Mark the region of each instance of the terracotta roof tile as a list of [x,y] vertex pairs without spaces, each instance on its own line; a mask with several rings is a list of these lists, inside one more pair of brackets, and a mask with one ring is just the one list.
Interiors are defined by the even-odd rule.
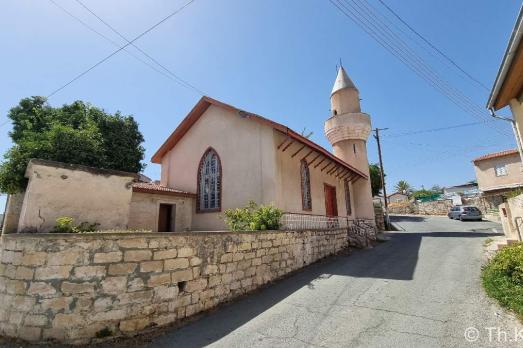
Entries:
[[473,160],[473,162],[475,162],[489,159],[507,156],[517,154],[519,153],[518,149],[509,149],[511,150],[506,150],[498,152],[487,154],[480,156]]
[[139,183],[133,183],[132,188],[133,186],[133,192],[140,192],[158,194],[163,194],[179,196],[192,197],[196,197],[195,193],[191,193],[184,191],[168,187],[153,183],[137,182]]

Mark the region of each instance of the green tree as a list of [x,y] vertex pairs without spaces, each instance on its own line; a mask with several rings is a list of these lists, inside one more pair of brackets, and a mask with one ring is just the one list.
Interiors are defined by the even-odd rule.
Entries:
[[142,162],[144,155],[143,136],[138,129],[138,125],[132,116],[124,116],[119,113],[109,114],[102,110],[81,101],[76,101],[71,104],[55,108],[48,105],[44,97],[23,98],[19,104],[11,109],[8,116],[12,121],[13,128],[9,134],[13,142],[13,146],[4,154],[4,160],[0,165],[0,191],[14,193],[24,190],[27,183],[24,174],[29,159],[36,158],[132,172],[141,172],[145,166]]
[[371,183],[372,196],[377,196],[383,188],[383,184],[381,179],[380,168],[379,164],[371,164],[370,166],[369,164],[369,168]]
[[410,184],[406,181],[405,180],[401,180],[395,185],[394,189],[395,187],[396,192],[405,194],[410,195],[411,191],[412,193],[412,188]]

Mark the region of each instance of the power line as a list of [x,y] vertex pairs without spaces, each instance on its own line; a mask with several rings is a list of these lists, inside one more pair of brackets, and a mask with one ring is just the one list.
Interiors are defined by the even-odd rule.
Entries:
[[66,83],[49,94],[47,98],[51,97],[68,86],[72,83],[79,79],[118,53],[123,50],[142,37],[147,34],[166,21],[177,14],[197,0],[190,0],[178,9],[174,11],[152,26],[131,40],[126,44],[122,46],[87,69],[82,72]]
[[106,21],[99,16],[92,10],[88,7],[80,0],[76,0],[77,3],[81,5],[81,6],[95,17],[112,31],[129,44],[131,45],[146,57],[160,67],[176,80],[180,84],[185,87],[193,90],[199,94],[203,95],[206,94],[188,82],[181,78],[157,60],[135,44],[131,42],[123,35],[111,25]]
[[494,122],[494,120],[488,120],[490,121],[475,122],[456,125],[444,127],[435,128],[427,129],[422,129],[414,131],[405,132],[397,134],[388,135],[384,135],[384,137],[391,138],[395,138],[426,133],[430,133],[449,130],[454,129],[467,127],[479,125],[482,125],[490,122]]
[[382,5],[402,23],[417,36],[421,39],[434,50],[438,53],[448,61],[456,68],[460,71],[471,80],[481,87],[487,91],[491,90],[480,81],[474,77],[463,68],[459,65],[451,58],[427,39],[410,25],[390,7],[382,0],[378,0]]
[[[356,24],[370,36],[379,44],[403,63],[410,69],[434,88],[463,110],[472,115],[480,118],[485,121],[489,117],[482,112],[485,111],[476,105],[459,91],[440,78],[434,70],[420,57],[393,31],[378,18],[375,15],[369,7],[363,8],[359,3],[353,2],[358,8],[346,1],[336,0],[329,0],[339,11]],[[507,136],[503,131],[499,130],[502,135]],[[365,10],[367,14],[361,13]]]
[[[59,4],[53,0],[49,0],[52,4],[65,13],[77,21],[82,25],[91,31],[103,38],[114,46],[120,48],[121,45],[102,33],[98,31],[78,17]],[[142,59],[132,52],[126,48],[124,51],[134,58],[140,62],[144,64],[165,77],[175,81],[175,82],[180,83],[176,81],[170,76],[161,70],[160,70],[153,65]]]

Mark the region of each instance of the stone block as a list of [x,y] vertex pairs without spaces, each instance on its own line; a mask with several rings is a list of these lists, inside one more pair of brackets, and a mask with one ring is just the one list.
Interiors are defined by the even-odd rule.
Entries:
[[144,283],[143,279],[139,278],[135,278],[131,280],[129,280],[127,289],[130,292],[143,290],[145,286]]
[[152,251],[148,250],[127,250],[129,251],[125,251],[124,257],[124,261],[128,262],[131,261],[143,261],[150,260],[152,257]]
[[146,303],[150,303],[153,296],[153,291],[151,290],[148,290],[144,291],[139,291],[128,293],[124,293],[119,295],[118,298],[120,306],[121,305],[134,304],[140,303],[141,304]]
[[167,272],[167,270],[171,270],[184,269],[189,267],[189,262],[187,258],[178,258],[174,259],[169,259],[164,261],[165,263],[164,268]]
[[244,251],[251,250],[252,247],[250,242],[244,242],[240,244],[239,243],[237,250],[240,251]]
[[204,269],[204,275],[207,275],[214,274],[218,273],[218,267],[219,266],[210,264],[211,265],[206,265]]
[[185,287],[185,291],[188,292],[194,292],[201,291],[207,287],[207,280],[203,278],[199,278],[201,279],[191,280],[193,281],[188,281]]
[[32,268],[21,266],[17,266],[16,269],[14,276],[14,279],[23,280],[32,280],[34,275],[34,269]]
[[90,293],[94,293],[94,285],[93,283],[85,282],[81,283],[63,282],[61,288],[62,292],[65,294],[71,294]]
[[113,263],[115,264],[110,264],[108,268],[108,274],[113,276],[116,275],[126,275],[130,274],[134,272],[138,264],[134,263]]
[[124,332],[136,332],[142,330],[148,326],[151,322],[150,319],[146,318],[141,318],[137,319],[133,319],[121,321],[119,326],[121,331]]
[[56,314],[52,322],[52,327],[54,328],[71,329],[76,327],[80,327],[86,325],[86,324],[85,320],[82,315],[76,314],[67,314],[60,313]]
[[178,286],[174,285],[175,286],[160,286],[155,288],[154,291],[154,301],[156,302],[171,301],[177,300],[176,299],[178,295]]
[[185,269],[187,270],[176,271],[172,273],[172,281],[173,283],[177,283],[183,281],[188,281],[193,279],[193,273],[191,269]]
[[13,309],[26,312],[32,310],[36,302],[36,298],[29,296],[15,296],[13,299],[11,304]]
[[84,255],[82,251],[76,250],[69,251],[65,251],[49,253],[47,256],[47,264],[51,266],[70,265],[77,265],[83,263]]
[[171,274],[169,273],[162,273],[160,274],[152,274],[149,279],[147,283],[148,288],[149,287],[154,287],[163,285],[167,285],[171,284]]
[[202,262],[201,258],[197,257],[192,257],[190,260],[190,265],[193,266],[199,266]]
[[94,256],[94,263],[109,263],[120,262],[122,259],[122,252],[118,251],[114,251],[112,252],[100,253],[96,253]]
[[210,276],[208,280],[208,285],[209,287],[213,287],[222,283],[222,279],[221,281],[222,276],[220,275],[212,275],[214,276]]
[[127,277],[125,276],[118,276],[114,277],[108,277],[101,281],[102,290],[104,293],[111,294],[117,294],[121,293],[126,292],[127,288]]
[[123,239],[118,241],[117,243],[120,247],[124,248],[133,249],[141,249],[148,248],[148,244],[146,239],[144,238],[134,238],[130,239]]
[[231,283],[231,282],[233,279],[233,277],[231,273],[226,273],[228,274],[223,274],[222,277],[222,282],[223,284],[227,284]]
[[55,313],[59,311],[68,311],[73,300],[73,297],[57,297],[59,298],[55,298],[45,299],[40,301],[41,307],[44,311],[50,310]]
[[95,313],[89,317],[90,321],[98,322],[102,322],[120,320],[125,319],[127,315],[127,311],[124,309],[114,309],[108,311]]
[[56,290],[51,284],[44,282],[32,282],[29,284],[29,288],[27,292],[30,295],[38,295],[44,297],[48,297],[53,295],[56,294]]
[[49,320],[48,320],[47,316],[43,315],[30,315],[32,314],[25,316],[24,322],[24,326],[31,326],[42,327],[47,325]]
[[244,259],[244,254],[242,253],[234,253],[233,256],[233,261],[236,262]]
[[6,292],[9,294],[25,294],[27,286],[27,284],[25,281],[17,280],[6,280],[5,282]]
[[42,333],[42,329],[38,327],[35,327],[23,326],[18,329],[18,337],[19,337],[27,341],[34,342],[39,341],[41,337]]
[[140,263],[140,272],[145,272],[143,273],[151,272],[158,273],[163,271],[163,261],[148,261]]
[[226,253],[221,256],[220,261],[222,263],[228,263],[233,261],[233,254],[231,253]]
[[71,270],[72,270],[72,266],[47,266],[45,267],[40,267],[36,269],[35,278],[37,280],[41,280],[62,279],[69,278]]
[[47,254],[46,252],[30,252],[22,255],[20,260],[20,264],[24,266],[39,266],[44,265],[46,260]]
[[178,250],[178,257],[189,257],[194,255],[194,249],[189,247],[183,247],[179,249]]
[[94,311],[97,312],[102,312],[107,311],[113,308],[114,303],[112,298],[110,297],[98,297],[94,302]]
[[93,279],[98,279],[103,278],[106,274],[106,270],[105,266],[79,266],[74,268],[73,273],[75,278],[80,279],[86,280]]
[[156,260],[161,260],[173,258],[177,257],[178,252],[177,251],[176,249],[167,249],[169,250],[164,250],[156,251],[155,250],[153,259]]

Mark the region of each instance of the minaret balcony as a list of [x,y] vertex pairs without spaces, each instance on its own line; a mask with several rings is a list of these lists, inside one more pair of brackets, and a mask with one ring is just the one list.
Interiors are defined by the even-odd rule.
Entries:
[[366,141],[371,131],[371,123],[370,116],[365,113],[347,113],[340,115],[335,115],[326,120],[324,130],[325,130],[325,134],[332,146],[333,145],[344,140],[361,140]]

